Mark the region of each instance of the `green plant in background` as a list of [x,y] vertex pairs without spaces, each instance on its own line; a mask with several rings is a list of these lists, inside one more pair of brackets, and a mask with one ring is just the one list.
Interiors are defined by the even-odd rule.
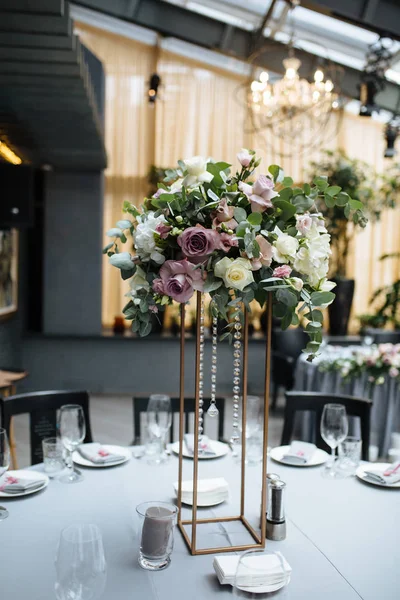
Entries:
[[[351,198],[361,201],[366,215],[371,222],[378,221],[384,208],[394,208],[400,189],[400,176],[380,177],[371,166],[363,162],[349,158],[343,151],[324,151],[322,161],[311,163],[312,174],[318,173],[327,176],[332,186],[340,186]],[[331,264],[331,277],[346,278],[347,258],[355,233],[365,225],[362,217],[348,221],[347,216],[348,208],[343,209],[340,203],[332,201],[322,205],[321,209],[331,236],[331,245],[333,254]]]
[[[396,329],[400,328],[400,277],[390,285],[378,288],[373,294],[370,300],[370,305],[379,300],[378,307],[373,315],[363,315],[359,317],[362,326],[383,327],[389,323]],[[379,260],[395,259],[400,260],[400,253],[393,253],[381,256]],[[396,271],[400,273],[400,268]]]

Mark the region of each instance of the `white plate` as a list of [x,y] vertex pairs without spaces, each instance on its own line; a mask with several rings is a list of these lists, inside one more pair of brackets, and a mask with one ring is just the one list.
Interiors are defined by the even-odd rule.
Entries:
[[[226,455],[229,451],[229,447],[227,444],[220,442],[216,440],[209,440],[209,444],[212,449],[215,453],[215,455],[199,455],[199,460],[213,459],[221,457]],[[171,451],[175,453],[175,454],[179,454],[179,446],[180,444],[179,441],[174,443],[170,446]],[[189,453],[186,447],[186,443],[183,443],[183,457],[193,459],[193,454]]]
[[288,466],[299,467],[311,467],[323,464],[327,461],[329,457],[328,453],[318,448],[316,450],[310,461],[306,463],[302,464],[294,464],[290,462],[283,460],[283,458],[290,448],[289,444],[284,446],[280,446],[272,449],[270,453],[270,457],[275,461]]
[[257,594],[266,593],[270,593],[279,590],[290,582],[290,576],[289,578],[281,582],[276,584],[260,586],[248,587],[244,587],[240,586],[240,590],[251,593]]
[[389,463],[372,463],[359,466],[356,472],[356,476],[363,481],[376,486],[386,488],[400,488],[400,481],[396,483],[390,484],[379,483],[379,482],[369,478],[365,474],[365,470],[371,470],[379,472],[384,472],[388,468],[393,465]]
[[77,451],[74,452],[72,456],[74,463],[78,464],[82,466],[96,468],[100,468],[113,467],[124,463],[130,460],[132,454],[130,449],[124,447],[112,445],[101,445],[104,449],[110,451],[108,452],[119,454],[124,456],[124,458],[118,461],[107,463],[96,464],[86,459]]
[[17,478],[25,477],[33,480],[42,481],[43,485],[39,488],[32,490],[22,491],[24,492],[10,494],[0,490],[0,497],[9,498],[19,497],[29,495],[40,491],[47,487],[49,483],[49,477],[43,473],[31,470],[16,470],[14,471],[8,471],[5,473],[5,477],[9,476]]
[[[212,502],[208,501],[204,501],[203,502],[201,498],[198,498],[197,506],[200,507],[208,507],[215,506],[224,502],[228,500],[228,496],[225,496],[227,497],[221,499],[215,500]],[[192,499],[185,501],[182,497],[182,504],[189,505],[187,506],[192,506],[193,502]]]

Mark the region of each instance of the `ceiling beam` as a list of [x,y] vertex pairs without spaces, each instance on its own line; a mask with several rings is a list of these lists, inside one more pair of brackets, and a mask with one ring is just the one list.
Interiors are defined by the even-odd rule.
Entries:
[[64,0],[1,0],[1,11],[16,12],[36,13],[36,14],[61,16],[64,14],[65,4]]
[[400,40],[400,3],[396,0],[302,0],[302,6],[309,9],[324,13],[336,18],[348,21],[354,24],[371,30],[383,35],[387,35],[396,39]]
[[[212,18],[160,0],[147,0],[141,4],[134,21],[127,12],[127,0],[121,0],[111,3],[107,0],[85,0],[74,3],[85,7],[97,10],[156,31],[165,36],[174,37],[213,50],[220,51],[221,40],[224,40],[223,54],[227,54],[243,60],[247,60],[251,51],[253,38],[252,33],[236,27],[230,31],[230,36],[224,36],[226,24]],[[257,58],[257,64],[266,69],[279,74],[284,74],[282,60],[287,57],[287,46],[278,42],[265,39],[265,52]],[[342,87],[343,93],[350,98],[359,99],[360,71],[345,66]],[[385,89],[377,98],[381,107],[392,112],[396,110],[399,86],[388,81]],[[317,56],[301,50],[296,50],[296,55],[303,62],[299,73],[303,76],[307,76],[314,70],[318,60]]]

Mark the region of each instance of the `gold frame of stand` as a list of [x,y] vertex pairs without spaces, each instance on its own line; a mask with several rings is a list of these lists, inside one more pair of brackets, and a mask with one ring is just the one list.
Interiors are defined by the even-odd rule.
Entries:
[[[210,554],[233,551],[243,551],[251,549],[264,548],[266,540],[266,516],[267,486],[266,481],[268,421],[270,374],[272,303],[272,296],[268,294],[266,310],[267,310],[266,350],[265,361],[264,402],[262,472],[261,515],[261,535],[253,528],[245,517],[246,441],[245,432],[247,397],[248,369],[248,313],[245,309],[242,343],[243,352],[242,387],[242,441],[241,464],[240,514],[236,516],[228,516],[217,518],[198,518],[197,511],[198,463],[198,436],[194,435],[193,480],[193,492],[192,519],[182,520],[182,489],[183,467],[184,413],[185,392],[184,387],[185,357],[185,329],[184,325],[185,305],[181,303],[180,312],[181,319],[180,332],[180,391],[179,444],[178,497],[178,527],[191,554],[196,555]],[[254,539],[254,543],[235,546],[205,548],[197,549],[197,527],[201,524],[230,522],[239,521]],[[195,388],[195,410],[194,431],[198,432],[199,418],[199,377],[200,355],[200,323],[201,293],[197,291],[196,324]],[[184,526],[191,526],[191,536],[190,538]]]

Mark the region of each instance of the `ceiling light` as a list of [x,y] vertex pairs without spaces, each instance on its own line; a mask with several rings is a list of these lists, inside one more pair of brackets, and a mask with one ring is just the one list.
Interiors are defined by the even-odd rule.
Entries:
[[10,147],[6,144],[4,142],[0,141],[0,156],[8,162],[13,163],[11,164],[17,165],[22,163],[22,159],[12,151]]

